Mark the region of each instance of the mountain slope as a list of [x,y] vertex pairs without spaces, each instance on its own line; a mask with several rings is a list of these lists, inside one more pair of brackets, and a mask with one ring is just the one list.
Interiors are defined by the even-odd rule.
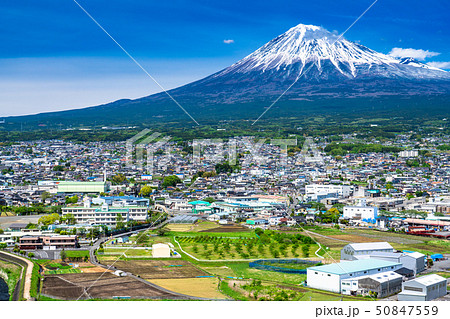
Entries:
[[[354,108],[369,109],[376,105],[388,112],[390,107],[394,110],[414,104],[418,110],[425,107],[429,110],[433,105],[432,99],[438,98],[441,110],[448,110],[446,103],[450,90],[450,73],[436,68],[432,68],[410,58],[399,60],[372,50],[364,46],[347,40],[320,27],[300,24],[272,40],[251,54],[231,66],[208,77],[170,91],[171,95],[196,118],[206,118],[215,120],[246,117],[251,118],[257,116],[290,86],[295,83],[277,104],[275,109],[287,116],[299,116],[302,111],[309,109],[318,114],[332,110],[344,112],[350,104]],[[100,106],[72,111],[48,113],[25,118],[31,121],[64,121],[69,120],[90,121],[94,120],[104,123],[124,123],[124,116],[128,122],[140,122],[179,119],[187,119],[185,115],[168,97],[165,93],[160,93],[135,100],[123,100]]]

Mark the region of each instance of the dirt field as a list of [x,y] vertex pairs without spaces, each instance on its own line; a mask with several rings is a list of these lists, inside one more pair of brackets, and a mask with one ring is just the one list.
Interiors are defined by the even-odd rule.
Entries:
[[248,228],[240,226],[230,225],[226,225],[201,231],[199,232],[203,232],[222,233],[231,232],[248,232],[249,230]]
[[186,232],[191,230],[195,227],[194,226],[193,224],[170,224],[165,227],[171,231],[182,232]]
[[137,260],[125,261],[119,260],[113,265],[118,269],[137,275],[146,280],[155,279],[192,278],[209,275],[208,274],[200,270],[187,261],[179,259],[163,259],[159,260]]
[[380,240],[376,238],[370,238],[362,236],[350,234],[344,234],[342,235],[331,235],[328,237],[339,239],[348,241],[354,243],[372,242],[376,242]]
[[177,299],[176,295],[152,287],[132,278],[126,277],[118,277],[111,273],[105,273],[100,277],[100,273],[83,273],[79,274],[75,274],[53,275],[45,276],[44,280],[42,294],[64,300],[77,300],[81,295],[81,299],[95,298],[106,299],[111,299],[115,297],[127,297],[143,299]]
[[217,278],[184,278],[182,279],[159,279],[151,280],[151,282],[166,289],[180,293],[198,297],[216,299],[224,299],[228,298],[217,290],[219,281]]

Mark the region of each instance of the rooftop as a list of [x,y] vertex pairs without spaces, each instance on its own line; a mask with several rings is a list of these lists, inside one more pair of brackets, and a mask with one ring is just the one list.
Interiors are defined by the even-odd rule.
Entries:
[[393,249],[393,247],[387,242],[371,242],[367,243],[353,243],[348,245],[353,248],[355,251],[364,250],[368,250],[387,249]]
[[421,277],[420,277],[414,280],[414,281],[424,285],[426,286],[438,283],[447,280],[443,277],[435,274],[433,274],[425,276]]
[[333,274],[340,275],[369,270],[386,267],[402,265],[400,263],[387,261],[383,260],[373,259],[361,259],[363,260],[348,261],[320,266],[312,267],[308,268],[308,270],[319,271]]

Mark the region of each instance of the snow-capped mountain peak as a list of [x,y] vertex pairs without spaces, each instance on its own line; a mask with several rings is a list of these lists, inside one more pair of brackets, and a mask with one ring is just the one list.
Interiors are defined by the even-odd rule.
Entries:
[[403,57],[405,58],[401,58],[399,62],[401,64],[408,65],[416,67],[439,71],[446,72],[446,71],[426,64],[419,61],[411,57]]
[[319,26],[299,24],[270,41],[254,52],[231,66],[215,75],[217,77],[233,73],[263,72],[284,72],[289,76],[301,76],[304,71],[308,70],[309,77],[322,78],[339,77],[354,78],[371,74],[380,74],[389,77],[428,77],[423,71],[415,68],[437,71],[438,69],[416,63],[404,63],[393,57],[377,52],[357,43],[352,42],[337,34],[329,31]]

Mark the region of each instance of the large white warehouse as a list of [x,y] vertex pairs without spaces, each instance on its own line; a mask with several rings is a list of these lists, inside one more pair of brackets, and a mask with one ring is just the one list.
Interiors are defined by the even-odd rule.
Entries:
[[349,261],[307,268],[307,286],[312,288],[329,291],[337,293],[341,293],[341,281],[344,279],[364,276],[368,276],[389,271],[394,271],[402,267],[402,263],[373,259],[365,259],[361,260]]

